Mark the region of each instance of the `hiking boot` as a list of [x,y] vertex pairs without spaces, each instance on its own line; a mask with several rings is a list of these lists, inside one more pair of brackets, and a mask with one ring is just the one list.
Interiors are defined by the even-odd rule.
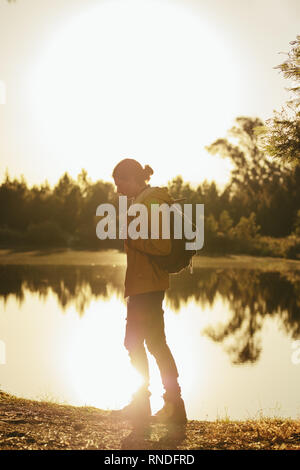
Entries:
[[153,417],[153,421],[156,423],[183,425],[187,424],[187,419],[185,407],[183,399],[179,396],[175,397],[167,397],[165,393],[164,397],[164,404],[163,408],[156,413]]
[[128,419],[135,423],[149,421],[151,416],[150,395],[151,395],[149,391],[143,391],[138,391],[134,394],[132,399],[130,403],[120,410],[113,410],[110,415],[114,417]]

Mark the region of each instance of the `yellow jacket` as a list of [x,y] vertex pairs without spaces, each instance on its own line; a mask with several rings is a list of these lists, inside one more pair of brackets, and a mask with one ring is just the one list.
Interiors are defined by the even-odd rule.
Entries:
[[[125,281],[125,288],[124,297],[148,292],[166,290],[169,286],[169,273],[159,268],[151,259],[150,255],[166,255],[170,253],[171,249],[171,239],[151,239],[150,237],[147,239],[141,239],[133,240],[129,238],[125,240],[124,245],[127,256],[127,267]],[[149,231],[151,226],[151,204],[160,204],[165,203],[172,204],[173,200],[168,193],[167,188],[152,187],[149,185],[133,201],[134,204],[139,203],[147,205],[148,215]]]

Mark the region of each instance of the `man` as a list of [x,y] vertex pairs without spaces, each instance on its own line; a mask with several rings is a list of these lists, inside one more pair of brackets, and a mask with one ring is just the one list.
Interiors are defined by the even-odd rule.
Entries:
[[[165,291],[169,286],[169,274],[154,263],[150,255],[167,255],[171,249],[171,239],[141,239],[133,240],[129,238],[124,243],[127,256],[127,267],[125,281],[125,291],[124,295],[127,299],[127,308],[126,331],[124,344],[129,354],[132,364],[136,368],[143,378],[143,385],[135,394],[130,404],[123,409],[114,413],[130,418],[134,423],[148,422],[151,416],[149,382],[149,367],[144,343],[155,358],[160,371],[162,381],[165,391],[164,396],[164,407],[154,416],[157,422],[177,424],[185,424],[187,420],[184,403],[181,397],[181,391],[178,381],[178,371],[172,354],[167,344],[164,328],[164,312],[162,307]],[[151,221],[151,204],[173,203],[166,189],[157,187],[153,188],[147,183],[153,171],[147,164],[144,169],[135,159],[124,159],[116,166],[113,172],[113,177],[119,193],[133,199],[133,202],[143,204],[147,207],[150,227]]]

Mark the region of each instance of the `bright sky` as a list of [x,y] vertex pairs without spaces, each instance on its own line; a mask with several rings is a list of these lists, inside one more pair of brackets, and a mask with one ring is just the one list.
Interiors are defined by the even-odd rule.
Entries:
[[152,184],[164,184],[178,174],[195,185],[206,179],[224,183],[229,175],[229,163],[206,154],[204,146],[223,136],[238,115],[268,118],[287,101],[288,95],[284,88],[289,85],[273,67],[284,61],[284,56],[278,52],[291,50],[289,43],[299,34],[300,4],[299,0],[42,0],[18,0],[11,4],[0,0],[0,103],[6,94],[5,104],[0,105],[0,181],[7,168],[11,176],[24,175],[29,184],[40,183],[46,179],[53,185],[66,170],[74,177],[85,167],[92,180],[102,179],[110,181],[113,167],[121,158],[130,157],[152,166],[155,172],[151,180]]

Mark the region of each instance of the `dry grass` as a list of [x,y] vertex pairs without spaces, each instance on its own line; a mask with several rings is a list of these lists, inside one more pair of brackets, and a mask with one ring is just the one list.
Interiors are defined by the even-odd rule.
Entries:
[[[0,265],[7,265],[87,265],[105,265],[126,266],[126,255],[116,250],[91,251],[87,250],[57,249],[51,249],[28,251],[4,249],[0,249]],[[202,254],[193,258],[193,263],[195,267],[209,268],[232,268],[257,269],[265,271],[271,271],[300,270],[300,260],[270,257],[265,256],[235,255],[206,256]]]
[[129,449],[180,449],[185,450],[216,449],[247,449],[300,450],[300,420],[273,419],[261,418],[257,420],[237,421],[231,421],[228,417],[214,422],[204,421],[189,421],[184,430],[166,428],[162,425],[151,425],[148,434],[133,431],[129,422],[119,420],[111,417],[109,412],[90,407],[76,407],[22,399],[0,392],[0,450],[79,449],[99,449],[106,450]]

